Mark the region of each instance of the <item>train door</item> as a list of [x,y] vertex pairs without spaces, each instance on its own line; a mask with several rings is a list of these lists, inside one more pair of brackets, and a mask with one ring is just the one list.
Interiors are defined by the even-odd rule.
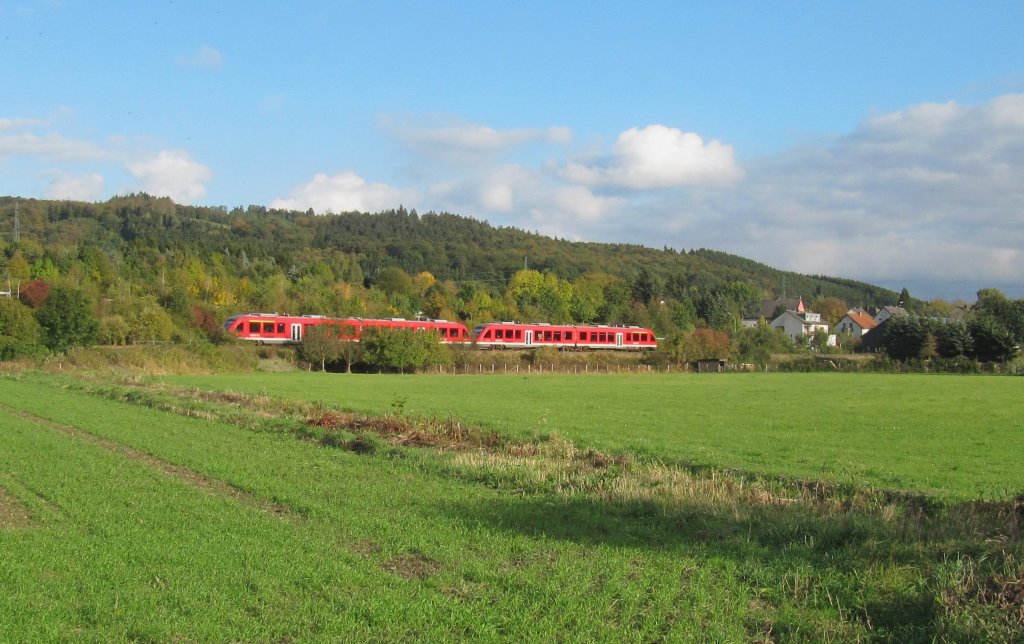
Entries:
[[624,343],[624,334],[621,332],[617,333],[616,334],[616,346],[618,347],[622,347]]
[[525,330],[525,346],[533,346],[533,330]]
[[299,323],[291,323],[291,340],[294,342],[300,342],[302,338],[302,325]]

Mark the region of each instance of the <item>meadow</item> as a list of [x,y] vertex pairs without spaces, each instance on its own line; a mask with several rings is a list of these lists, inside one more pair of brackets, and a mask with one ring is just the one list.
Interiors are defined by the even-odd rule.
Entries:
[[905,490],[953,498],[1006,499],[1024,493],[1024,382],[1021,378],[906,374],[707,374],[603,375],[389,376],[298,372],[286,374],[257,374],[170,377],[173,384],[323,402],[330,406],[370,414],[397,413],[451,419],[525,439],[554,433],[582,446],[612,452],[625,452],[688,465],[745,470],[754,473]]
[[[67,378],[40,373],[0,376],[0,639],[8,641],[213,640],[222,641],[395,640],[796,641],[1010,641],[1024,628],[1024,551],[1020,543],[1021,507],[1015,500],[964,500],[973,486],[995,499],[1008,493],[962,474],[947,481],[907,468],[910,489],[939,491],[931,497],[890,495],[794,483],[800,460],[753,455],[734,463],[736,435],[720,437],[728,405],[762,389],[774,386],[765,378],[664,379],[691,408],[719,397],[720,414],[678,418],[682,426],[702,424],[703,456],[677,434],[659,438],[657,395],[637,393],[647,377],[566,379],[561,394],[584,385],[601,398],[542,404],[557,378],[371,377],[307,374],[157,381]],[[802,421],[844,416],[807,381],[785,377],[813,390],[775,409]],[[955,379],[942,394],[997,401],[1008,379],[978,379],[979,386]],[[902,383],[864,381],[914,411],[933,396],[900,390]],[[773,472],[774,479],[678,465],[674,460]],[[523,393],[506,406],[480,404],[469,391]],[[994,442],[1013,435],[1013,425],[967,425]],[[635,423],[613,404],[629,395],[640,396]],[[444,416],[431,425],[406,418],[418,415]],[[470,431],[475,418],[492,426],[486,433]],[[235,393],[207,393],[190,388],[201,384]],[[586,416],[572,425],[573,404]],[[345,407],[374,415],[345,415]],[[778,436],[759,448],[767,455]]]

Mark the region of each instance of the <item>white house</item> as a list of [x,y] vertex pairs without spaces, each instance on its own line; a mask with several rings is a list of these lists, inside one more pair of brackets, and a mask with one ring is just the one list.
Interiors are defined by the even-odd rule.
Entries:
[[865,313],[851,310],[832,328],[835,333],[850,333],[855,337],[860,337],[878,325],[875,319]]
[[827,322],[822,320],[820,313],[808,312],[785,311],[771,322],[770,327],[778,329],[782,329],[785,334],[789,336],[795,341],[814,335],[819,329],[828,332],[829,327]]
[[882,323],[886,320],[895,317],[908,315],[907,310],[900,306],[885,306],[875,315],[874,320],[877,325]]

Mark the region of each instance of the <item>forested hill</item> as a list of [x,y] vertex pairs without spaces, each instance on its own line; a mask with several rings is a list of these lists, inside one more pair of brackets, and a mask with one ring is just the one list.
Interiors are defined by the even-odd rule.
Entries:
[[[441,280],[478,281],[502,287],[517,270],[527,267],[572,281],[586,272],[606,273],[632,281],[643,267],[663,283],[681,277],[690,283],[742,280],[764,291],[766,296],[781,295],[783,284],[790,295],[800,294],[808,301],[820,296],[836,296],[852,304],[877,305],[894,303],[897,295],[891,290],[847,279],[804,275],[783,271],[727,253],[703,249],[686,252],[653,249],[636,245],[578,242],[555,239],[513,228],[496,228],[484,222],[453,214],[419,214],[402,209],[377,214],[351,213],[323,216],[251,206],[246,210],[181,206],[167,199],[142,196],[116,198],[97,204],[64,201],[18,200],[21,242],[38,242],[40,251],[56,260],[83,246],[94,246],[111,255],[127,253],[149,257],[184,254],[208,261],[215,256],[220,261],[240,260],[263,267],[275,266],[283,270],[301,268],[339,251],[356,257],[363,274],[370,281],[384,267],[397,266],[412,274],[426,270]],[[12,226],[15,199],[3,198],[1,227]],[[12,249],[10,234],[0,237],[5,243],[8,259]]]
[[[594,322],[648,322],[642,308],[656,301],[678,306],[673,319],[681,326],[704,322],[725,328],[727,317],[750,313],[762,297],[781,297],[784,284],[789,296],[801,295],[808,304],[821,297],[835,297],[850,305],[875,306],[895,303],[896,292],[852,280],[792,274],[725,253],[705,250],[682,252],[623,244],[569,242],[511,228],[498,228],[471,218],[450,214],[419,214],[402,209],[377,214],[349,213],[325,216],[253,206],[233,209],[181,206],[165,198],[132,195],[98,203],[0,198],[0,280],[29,281],[35,279],[83,290],[98,303],[128,293],[152,297],[169,311],[183,313],[196,305],[206,305],[219,317],[242,310],[278,310],[335,315],[416,315],[452,316],[473,321],[508,316]],[[12,235],[16,200],[19,238]]]

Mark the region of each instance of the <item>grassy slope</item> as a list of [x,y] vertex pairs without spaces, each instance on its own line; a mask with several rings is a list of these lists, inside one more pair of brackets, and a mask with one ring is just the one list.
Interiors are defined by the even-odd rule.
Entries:
[[1024,424],[1021,420],[1023,379],[959,376],[837,374],[741,374],[726,376],[506,376],[484,377],[448,376],[410,377],[293,373],[175,377],[172,383],[315,400],[365,413],[384,413],[400,407],[409,414],[449,417],[519,436],[556,433],[584,445],[608,451],[633,451],[665,459],[766,473],[923,492],[951,498],[1008,498],[1024,492]]

